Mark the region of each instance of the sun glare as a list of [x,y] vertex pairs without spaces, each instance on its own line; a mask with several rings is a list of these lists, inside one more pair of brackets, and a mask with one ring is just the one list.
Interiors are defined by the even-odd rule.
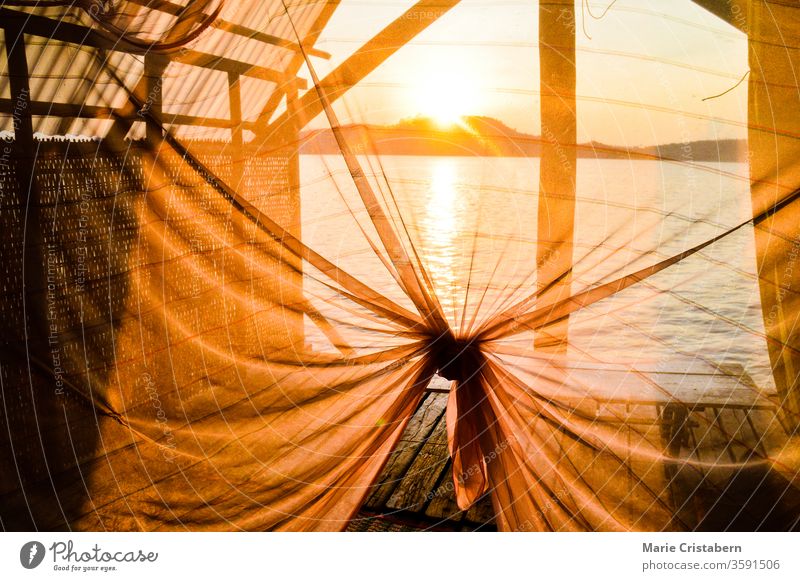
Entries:
[[421,80],[417,87],[415,95],[417,108],[420,114],[432,118],[441,128],[448,128],[460,122],[463,116],[477,113],[476,108],[477,102],[475,89],[464,75],[441,71],[438,73],[432,74]]

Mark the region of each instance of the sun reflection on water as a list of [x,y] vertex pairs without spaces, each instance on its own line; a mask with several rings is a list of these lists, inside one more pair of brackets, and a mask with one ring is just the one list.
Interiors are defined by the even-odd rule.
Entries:
[[457,173],[453,159],[440,159],[433,164],[424,223],[424,259],[431,277],[434,289],[446,316],[451,315],[455,306],[455,292],[456,280],[455,269],[458,209]]

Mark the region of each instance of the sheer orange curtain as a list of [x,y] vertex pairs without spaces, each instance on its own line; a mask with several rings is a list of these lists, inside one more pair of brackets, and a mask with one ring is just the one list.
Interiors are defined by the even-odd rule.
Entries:
[[[449,275],[436,265],[411,182],[369,143],[354,142],[316,68],[296,6],[276,1],[269,14],[299,51],[339,154],[314,158],[325,170],[322,195],[299,211],[303,191],[321,186],[300,173],[296,142],[208,143],[178,136],[166,114],[144,105],[151,94],[130,84],[110,59],[102,62],[149,131],[147,140],[132,144],[122,117],[102,142],[39,150],[36,178],[42,191],[44,286],[19,291],[29,305],[41,305],[55,334],[49,349],[37,349],[22,331],[7,341],[2,364],[5,408],[19,392],[21,414],[6,414],[2,488],[3,524],[11,528],[102,530],[343,530],[360,508],[436,372],[451,381],[446,417],[456,499],[464,510],[488,491],[501,531],[655,530],[727,527],[741,515],[707,495],[724,497],[734,484],[748,491],[747,526],[760,527],[776,505],[794,502],[798,468],[790,426],[797,422],[795,226],[798,183],[795,169],[797,84],[798,9],[771,2],[754,2],[748,15],[752,208],[743,216],[683,207],[663,198],[638,196],[634,188],[652,171],[634,163],[619,174],[621,192],[593,197],[578,184],[544,178],[508,195],[508,209],[481,195],[502,190],[493,183],[472,184],[476,199],[448,257]],[[754,354],[770,357],[779,403],[760,420],[761,440],[749,439],[656,380],[668,374],[653,353],[663,349],[686,371],[720,354],[704,333],[715,324],[742,328],[714,299],[683,292],[715,268],[760,292],[764,330],[749,329]],[[247,7],[206,2],[154,39],[122,20],[120,9],[104,31],[168,51],[219,34],[210,22],[247,13]],[[668,313],[692,310],[701,345],[693,354],[673,321],[651,319],[642,305],[662,302]],[[751,245],[755,235],[756,274],[723,265],[714,252],[722,244]],[[536,210],[561,223],[577,212],[573,240],[558,245],[536,228]],[[726,169],[659,160],[720,182],[748,185],[747,178]],[[751,405],[767,400],[755,386],[735,385]],[[669,430],[677,426],[695,434],[690,453]],[[579,183],[590,162],[577,161],[575,137],[571,156]],[[526,226],[513,221],[515,211],[537,206]],[[585,217],[612,209],[613,217],[598,227]],[[502,158],[487,158],[487,174],[503,171]],[[544,196],[568,198],[568,204],[539,205]],[[560,349],[548,349],[541,337],[560,337]],[[80,287],[68,276],[77,269],[86,269]],[[702,491],[687,501],[675,489]],[[569,261],[544,260],[555,253],[569,254]],[[174,94],[189,98],[188,79]],[[224,115],[214,108],[201,113],[212,120]],[[7,318],[19,331],[31,322]],[[149,15],[133,10],[143,27]],[[538,172],[540,161],[521,158]]]

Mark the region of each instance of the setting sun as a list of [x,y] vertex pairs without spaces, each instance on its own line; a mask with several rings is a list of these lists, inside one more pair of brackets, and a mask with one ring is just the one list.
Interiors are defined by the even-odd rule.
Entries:
[[455,71],[447,71],[439,70],[424,76],[419,82],[415,91],[415,104],[419,113],[432,119],[444,129],[458,123],[463,116],[476,114],[478,110],[478,98],[476,88],[465,75]]

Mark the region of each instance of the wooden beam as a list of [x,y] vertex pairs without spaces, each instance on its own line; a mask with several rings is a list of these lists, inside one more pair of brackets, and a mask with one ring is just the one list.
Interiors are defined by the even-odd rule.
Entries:
[[[300,52],[300,45],[287,39],[261,32],[257,30],[219,18],[210,24],[214,28],[240,36],[296,52]],[[157,10],[175,16],[179,16],[186,10],[186,6],[163,0],[129,0],[133,3],[149,9]],[[330,58],[330,54],[313,48],[308,50],[311,56],[323,58]]]
[[[577,149],[575,25],[575,9],[573,0],[545,0],[539,3],[539,42],[542,146],[540,165],[537,236],[537,286],[539,293],[537,304],[541,309],[565,299],[570,295],[573,254]],[[537,350],[560,352],[566,351],[568,338],[568,318],[536,333],[534,343]]]
[[11,100],[11,114],[14,132],[14,155],[16,162],[16,175],[24,207],[23,269],[22,276],[23,304],[23,318],[26,331],[26,341],[33,352],[49,352],[47,341],[50,328],[47,318],[48,307],[46,299],[46,265],[41,215],[41,198],[36,176],[36,159],[37,149],[33,131],[28,61],[26,52],[24,28],[16,23],[9,23],[5,28],[5,44]]
[[[303,127],[324,110],[318,91],[324,91],[328,99],[332,102],[344,95],[354,86],[419,34],[459,3],[459,0],[421,0],[387,26],[329,74],[321,80],[319,88],[313,87],[300,98],[296,111],[297,119],[292,122],[292,129],[296,126]],[[261,137],[265,140],[284,141],[286,136],[280,135],[285,129],[291,113],[287,110],[266,128]]]
[[279,86],[288,85],[297,85],[299,89],[307,87],[306,80],[290,77],[286,73],[236,60],[192,50],[185,50],[172,55],[171,61],[185,64],[255,78],[274,83]]
[[[30,101],[31,116],[50,117],[69,119],[107,119],[111,120],[122,119],[129,121],[142,121],[141,117],[131,113],[129,108],[114,108],[81,104],[65,103],[55,103],[39,101]],[[174,115],[162,112],[164,125],[179,125],[198,126],[211,128],[232,129],[237,125],[229,119],[202,117],[187,115]],[[15,100],[7,98],[0,98],[0,112],[11,116],[14,109]],[[241,121],[241,129],[253,129],[253,122]]]
[[691,0],[696,4],[731,25],[743,32],[747,33],[748,7],[749,0]]
[[[223,20],[219,20],[213,24],[214,27],[224,31],[275,46],[296,52],[300,52],[300,45],[282,38],[260,32],[232,23]],[[331,54],[311,47],[307,51],[310,56],[326,59],[331,59]]]
[[0,8],[0,27],[7,29],[13,29],[22,28],[26,34],[84,46],[133,54],[144,54],[146,51],[121,39],[116,42],[87,27],[22,11]]
[[[286,171],[287,177],[286,190],[282,197],[289,202],[278,205],[289,215],[285,216],[286,224],[295,237],[302,240],[302,211],[300,165],[299,140],[299,127],[295,127],[293,137],[291,141],[294,145],[289,148]],[[290,293],[296,301],[305,302],[303,286],[303,261],[298,259],[294,254],[284,253],[282,257],[283,261],[291,266],[293,271],[298,274],[288,274],[295,279],[296,289]],[[298,349],[302,349],[305,340],[304,317],[288,311],[284,314],[285,320],[291,322],[290,330]],[[293,111],[296,106],[298,92],[296,88],[290,88],[287,92],[287,110]],[[336,336],[333,344],[344,354],[350,349],[341,337]],[[316,325],[331,339],[326,330],[326,324],[320,325],[320,318],[312,318]]]
[[[9,109],[13,119],[14,137],[15,146],[20,157],[27,159],[35,155],[31,106],[31,94],[27,56],[25,46],[25,36],[22,28],[10,26],[5,28],[5,44],[8,67],[9,86],[11,95],[9,102]],[[22,174],[32,180],[32,174]]]
[[[307,35],[303,40],[303,47],[313,47],[316,42],[335,11],[338,7],[340,0],[328,0],[323,7]],[[286,97],[286,93],[279,88],[271,94],[258,116],[256,122],[257,126],[256,133],[263,133],[267,127],[271,118],[284,97]],[[286,69],[287,73],[295,77],[305,61],[305,57],[301,52],[297,52],[293,57]]]
[[[115,110],[111,108],[68,103],[55,103],[40,101],[30,101],[30,111],[33,116],[42,116],[72,118],[102,118],[111,116]],[[14,99],[4,98],[0,98],[0,113],[9,114],[14,110],[15,103]]]
[[756,223],[754,230],[762,312],[773,376],[788,424],[794,429],[800,428],[800,264],[800,222],[797,217],[800,207],[800,202],[780,203],[800,188],[800,115],[800,6],[782,1],[761,0],[753,3],[749,17],[748,45],[749,49],[748,136],[750,157],[751,200],[754,215],[759,216],[767,209],[779,206]]
[[254,123],[245,121],[237,122],[222,118],[210,118],[185,115],[172,115],[168,113],[163,114],[163,122],[167,125],[177,125],[196,126],[212,128],[229,129],[233,130],[238,127],[242,129],[252,129]]
[[[4,28],[21,26],[26,34],[97,49],[143,55],[153,55],[153,53],[119,39],[111,40],[88,27],[56,20],[24,12],[0,8],[0,27]],[[290,78],[283,72],[220,56],[192,50],[181,50],[171,55],[172,61],[199,67],[226,72],[231,72],[279,84],[298,83],[300,88],[306,88],[305,80]]]

